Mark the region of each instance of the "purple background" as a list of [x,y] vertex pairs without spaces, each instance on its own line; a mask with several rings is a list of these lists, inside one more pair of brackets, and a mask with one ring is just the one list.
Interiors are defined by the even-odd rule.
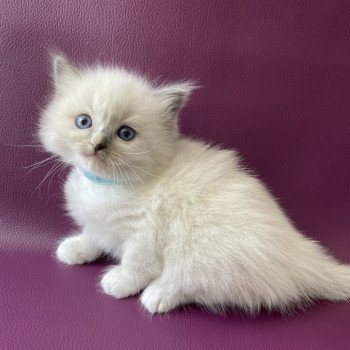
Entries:
[[263,314],[254,318],[236,312],[220,317],[191,306],[165,316],[150,317],[140,306],[136,298],[118,301],[98,292],[98,280],[106,263],[80,267],[66,267],[56,262],[52,256],[57,239],[73,229],[62,208],[61,186],[64,176],[52,176],[39,186],[50,166],[30,171],[24,167],[45,158],[39,149],[13,146],[32,144],[40,109],[44,105],[50,90],[48,49],[59,48],[75,61],[92,63],[97,61],[124,65],[161,80],[193,79],[203,87],[195,92],[183,113],[181,128],[185,134],[238,149],[251,169],[262,178],[299,228],[309,236],[321,241],[339,260],[350,263],[350,18],[350,3],[346,1],[249,1],[128,0],[77,1],[0,1],[0,116],[1,120],[0,245],[0,349],[65,349],[69,348],[100,349],[168,348],[209,349],[349,349],[350,304],[321,302],[306,310],[287,316]]

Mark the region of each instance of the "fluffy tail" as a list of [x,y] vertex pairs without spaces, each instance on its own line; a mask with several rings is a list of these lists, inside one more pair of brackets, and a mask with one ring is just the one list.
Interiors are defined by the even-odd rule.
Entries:
[[350,300],[350,265],[341,264],[325,252],[323,248],[317,243],[308,240],[301,245],[297,251],[294,251],[293,258],[290,255],[289,263],[284,265],[283,275],[272,285],[273,293],[266,292],[263,297],[262,304],[268,307],[276,307],[282,310],[289,307],[290,304],[298,304],[302,305],[304,300],[319,299],[324,299],[334,301]]
[[[335,301],[346,300],[350,298],[350,266],[337,263],[338,262],[333,262],[326,265],[324,270],[319,272],[316,277],[315,282],[315,286],[314,293],[315,297]],[[323,276],[318,275],[322,274]]]
[[297,278],[301,288],[306,290],[306,294],[311,297],[336,301],[341,300],[345,300],[350,298],[350,265],[341,264],[331,256],[316,242],[308,240],[308,242],[304,242],[302,249],[303,254],[300,255],[300,259],[297,259],[297,263],[299,270]]

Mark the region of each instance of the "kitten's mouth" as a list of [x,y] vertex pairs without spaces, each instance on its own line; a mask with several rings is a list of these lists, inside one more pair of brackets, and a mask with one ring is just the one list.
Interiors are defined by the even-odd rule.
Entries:
[[104,150],[106,149],[107,145],[105,142],[101,142],[94,144],[90,142],[89,143],[89,147],[85,150],[82,152],[84,156],[89,157],[97,157],[101,158],[101,155],[104,154]]
[[82,167],[92,171],[100,170],[101,172],[105,166],[105,158],[102,153],[103,152],[97,152],[91,149],[87,149],[80,153],[79,162]]
[[98,155],[91,155],[89,156],[85,156],[81,159],[79,167],[98,176],[108,177],[108,175],[106,171],[108,168],[106,164],[102,158],[97,156]]
[[100,150],[90,149],[88,150],[87,150],[83,152],[82,153],[83,156],[88,158],[92,158],[101,159],[102,152]]
[[92,151],[93,152],[85,153],[84,155],[85,157],[90,158],[97,158],[98,154],[97,156],[97,153],[96,153]]

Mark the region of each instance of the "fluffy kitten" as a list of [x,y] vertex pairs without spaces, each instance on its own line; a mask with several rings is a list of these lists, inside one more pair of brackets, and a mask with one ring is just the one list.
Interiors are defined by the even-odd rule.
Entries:
[[178,132],[177,117],[192,88],[190,83],[155,86],[142,77],[118,68],[77,68],[64,57],[57,54],[54,58],[54,94],[40,121],[39,135],[46,150],[57,155],[73,168],[64,187],[68,211],[81,228],[81,232],[62,241],[57,250],[57,258],[67,264],[81,264],[91,262],[105,252],[120,260],[120,264],[110,268],[102,278],[101,285],[106,294],[122,299],[142,291],[141,302],[150,313],[166,312],[182,304],[194,302],[210,307],[238,306],[253,313],[262,307],[283,310],[289,306],[313,298],[323,298],[331,300],[344,300],[350,297],[350,268],[326,254],[319,244],[307,238],[296,230],[260,181],[243,170],[234,151],[224,150],[181,137]]

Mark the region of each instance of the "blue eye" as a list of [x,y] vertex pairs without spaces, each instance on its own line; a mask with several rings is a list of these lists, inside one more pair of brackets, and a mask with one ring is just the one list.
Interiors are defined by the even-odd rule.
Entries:
[[79,115],[76,119],[76,126],[81,129],[83,129],[90,128],[92,125],[92,121],[91,117],[85,114],[81,114],[83,115]]
[[123,126],[119,128],[117,133],[120,138],[125,141],[130,141],[134,138],[136,134],[135,130],[130,127],[126,126]]

